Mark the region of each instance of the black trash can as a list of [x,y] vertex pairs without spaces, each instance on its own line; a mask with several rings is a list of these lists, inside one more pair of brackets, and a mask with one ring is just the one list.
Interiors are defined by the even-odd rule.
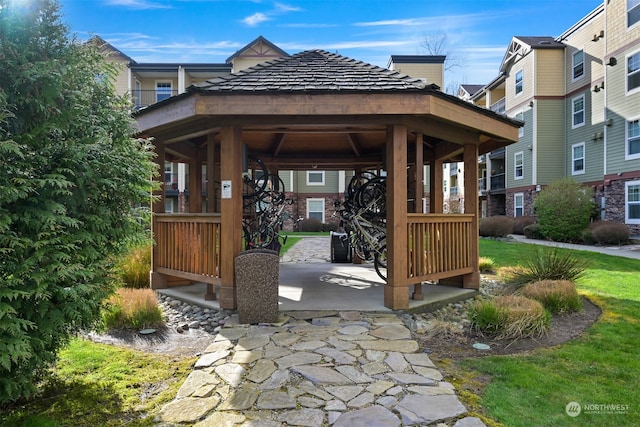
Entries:
[[331,263],[348,263],[352,262],[352,252],[348,235],[347,233],[330,232],[331,248]]

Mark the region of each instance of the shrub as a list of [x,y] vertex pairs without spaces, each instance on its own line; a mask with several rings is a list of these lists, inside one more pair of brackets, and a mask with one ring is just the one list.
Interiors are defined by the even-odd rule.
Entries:
[[516,339],[530,337],[539,337],[547,333],[550,323],[550,315],[539,302],[525,297],[514,295],[500,296],[493,299],[478,302],[469,310],[469,316],[472,326],[484,334],[494,336],[498,339]]
[[123,286],[127,288],[136,288],[141,289],[146,288],[150,288],[149,273],[151,269],[151,264],[152,242],[148,242],[136,245],[127,252],[117,264],[116,269],[117,274],[120,279]]
[[508,217],[504,216],[494,216],[481,219],[479,225],[479,232],[480,236],[487,237],[504,237],[512,233],[514,221],[513,218]]
[[534,207],[541,233],[545,238],[557,241],[575,242],[580,240],[582,232],[589,224],[592,214],[594,205],[593,198],[593,189],[584,186],[572,179],[566,178],[553,183],[542,190],[534,201]]
[[322,226],[322,231],[325,232],[329,232],[333,231],[334,232],[338,231],[339,227],[339,223],[335,222],[331,222],[327,223],[323,223]]
[[538,301],[553,314],[573,312],[579,311],[582,307],[582,300],[573,282],[566,280],[543,280],[526,285],[522,290],[523,295]]
[[56,0],[40,0],[27,3],[0,0],[0,69],[0,340],[0,405],[34,394],[38,382],[55,362],[60,348],[79,332],[93,328],[100,322],[102,302],[113,292],[112,262],[124,248],[120,244],[128,237],[141,231],[133,215],[136,206],[148,204],[152,185],[149,178],[157,173],[150,141],[131,137],[136,134],[129,96],[117,96],[113,84],[118,71],[114,64],[108,64],[101,49],[93,43],[79,43],[60,20],[60,8]]
[[532,225],[525,226],[523,229],[524,234],[527,238],[534,239],[540,239],[538,240],[545,239],[540,230],[540,226],[537,224],[530,224]]
[[136,289],[120,288],[106,302],[102,312],[102,318],[105,327],[109,329],[134,328],[143,328],[159,325],[163,323],[162,313],[158,305],[156,294],[152,289]]
[[299,222],[299,231],[304,232],[322,232],[323,225],[321,221],[317,219],[313,218],[307,218]]
[[581,239],[584,244],[591,245],[595,243],[595,239],[591,228],[584,229],[581,235]]
[[531,216],[520,216],[514,218],[513,229],[513,234],[524,235],[525,233],[524,231],[525,227],[532,225],[536,223],[535,217]]
[[626,243],[629,239],[629,229],[625,224],[608,221],[601,221],[591,224],[589,228],[591,232],[594,242],[601,244],[612,244],[617,245]]
[[528,283],[545,280],[567,280],[574,281],[582,275],[586,267],[585,263],[578,259],[570,252],[563,251],[554,247],[545,247],[536,251],[536,257],[525,262],[524,266],[511,270],[511,276],[506,282],[516,285],[522,285]]
[[483,272],[493,271],[495,267],[495,264],[493,259],[486,257],[480,257],[479,260],[479,270]]

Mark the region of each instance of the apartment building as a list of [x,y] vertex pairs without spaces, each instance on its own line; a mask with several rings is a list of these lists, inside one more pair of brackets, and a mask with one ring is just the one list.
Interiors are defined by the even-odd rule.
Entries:
[[518,142],[479,158],[479,192],[481,211],[487,216],[505,214],[509,216],[533,215],[533,200],[543,187],[563,177],[571,177],[594,189],[600,218],[626,224],[632,234],[640,234],[640,2],[636,0],[606,0],[559,36],[514,36],[506,51],[497,76],[481,88],[461,88],[459,96],[476,104],[524,121]]
[[[108,53],[109,60],[118,63],[121,69],[115,83],[118,93],[131,95],[134,110],[141,109],[186,91],[190,85],[199,83],[248,68],[260,63],[290,55],[264,37],[260,36],[220,63],[139,63],[99,37],[92,39]],[[290,229],[298,218],[315,218],[324,223],[334,221],[335,201],[342,200],[346,186],[355,171],[310,169],[306,171],[276,171],[284,183],[288,198],[294,201],[287,209],[290,219],[285,222],[285,228]],[[201,167],[203,180],[208,180],[206,166],[183,163],[184,155],[178,149],[168,150],[165,165],[165,212],[185,212],[189,196],[190,178],[189,167]],[[388,68],[442,87],[444,83],[444,66],[445,56],[419,55],[391,55]],[[358,142],[353,135],[353,145],[357,150]],[[428,178],[421,186],[428,189]],[[421,201],[425,210],[427,197]],[[423,175],[429,177],[428,172]]]

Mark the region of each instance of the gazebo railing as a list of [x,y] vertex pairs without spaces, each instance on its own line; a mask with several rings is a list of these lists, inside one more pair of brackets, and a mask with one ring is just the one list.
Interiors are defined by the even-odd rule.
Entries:
[[467,274],[473,272],[473,268],[470,245],[477,241],[477,236],[472,238],[472,225],[473,215],[465,214],[408,214],[408,281],[415,283],[435,280]]
[[170,276],[191,280],[217,284],[220,279],[220,262],[221,244],[220,240],[221,218],[219,214],[153,214],[153,229],[155,241],[152,271]]

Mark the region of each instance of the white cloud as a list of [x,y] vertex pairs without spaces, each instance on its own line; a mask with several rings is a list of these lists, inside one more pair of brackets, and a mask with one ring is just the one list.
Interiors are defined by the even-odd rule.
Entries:
[[272,18],[270,18],[264,14],[259,12],[254,14],[243,19],[242,22],[246,24],[246,25],[253,26],[257,25],[262,22],[270,20]]
[[283,3],[275,3],[275,8],[277,12],[297,12],[302,11],[302,8],[285,4]]
[[105,4],[112,6],[119,6],[128,8],[141,10],[148,9],[168,9],[172,8],[172,6],[148,0],[107,0]]

